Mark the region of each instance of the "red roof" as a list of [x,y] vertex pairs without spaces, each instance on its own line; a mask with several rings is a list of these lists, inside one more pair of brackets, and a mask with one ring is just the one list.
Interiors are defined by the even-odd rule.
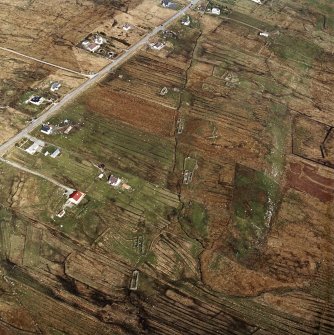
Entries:
[[78,201],[84,194],[81,192],[79,191],[75,191],[68,197],[74,199],[76,201]]

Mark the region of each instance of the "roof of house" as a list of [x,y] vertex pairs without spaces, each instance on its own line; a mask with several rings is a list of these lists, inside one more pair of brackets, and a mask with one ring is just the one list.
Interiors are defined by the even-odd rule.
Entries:
[[43,125],[41,129],[42,131],[46,131],[46,132],[50,130],[52,127],[48,125]]
[[30,101],[34,102],[38,102],[42,99],[41,98],[40,96],[33,96],[30,100]]
[[60,149],[58,147],[51,155],[52,159],[53,158],[57,157],[60,153]]
[[75,191],[68,197],[70,198],[76,201],[78,201],[81,197],[85,196],[83,195],[85,194],[79,191]]
[[51,87],[52,89],[56,89],[61,87],[61,84],[59,82],[56,82],[52,83]]
[[88,49],[86,50],[93,51],[93,52],[100,48],[100,45],[95,43],[90,43],[86,48]]
[[132,28],[132,27],[129,23],[125,23],[123,26],[124,31],[125,30],[128,30]]
[[116,177],[112,175],[110,175],[109,180],[108,178],[109,183],[114,184],[115,182],[116,184],[119,178]]

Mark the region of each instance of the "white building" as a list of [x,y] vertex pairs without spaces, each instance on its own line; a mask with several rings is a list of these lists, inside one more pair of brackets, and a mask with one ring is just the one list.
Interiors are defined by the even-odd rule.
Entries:
[[106,39],[100,35],[96,35],[94,39],[94,43],[100,45],[101,45],[106,42]]
[[85,47],[87,50],[93,53],[97,51],[100,47],[100,45],[95,43],[91,43],[86,46]]
[[43,133],[47,135],[50,135],[52,133],[53,129],[53,127],[49,125],[46,124],[42,126],[41,131]]
[[260,0],[250,0],[258,4],[262,4],[262,1]]
[[264,32],[260,32],[259,35],[267,38],[268,36],[269,38],[269,33],[265,31]]
[[33,155],[37,152],[40,152],[41,151],[45,144],[43,141],[35,141],[32,145],[25,150],[25,151],[31,155]]
[[124,31],[128,31],[133,28],[132,27],[129,23],[128,23],[127,23],[123,25],[123,29]]
[[59,89],[61,86],[62,85],[58,82],[55,82],[51,84],[50,90],[53,92],[59,90]]
[[108,182],[111,186],[118,187],[121,183],[122,182],[120,178],[116,177],[117,176],[110,175],[108,179]]
[[31,98],[27,101],[30,102],[32,104],[37,105],[38,105],[38,106],[42,104],[44,100],[44,98],[39,96],[31,96]]
[[151,43],[150,45],[151,49],[157,50],[161,50],[163,47],[164,49],[165,43],[159,42],[155,42],[157,43]]
[[50,156],[50,157],[55,158],[59,155],[60,155],[61,152],[59,148],[57,148]]
[[216,15],[220,15],[221,12],[219,8],[213,7],[211,11],[212,13],[212,14]]
[[187,26],[189,26],[191,22],[190,19],[190,18],[191,17],[187,16],[185,17],[181,20],[181,24]]
[[65,214],[66,213],[64,209],[60,211],[57,215],[57,217],[62,218]]

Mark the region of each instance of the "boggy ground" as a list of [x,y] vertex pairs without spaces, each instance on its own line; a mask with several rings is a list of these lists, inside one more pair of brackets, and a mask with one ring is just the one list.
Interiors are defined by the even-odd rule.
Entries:
[[[72,134],[45,136],[36,130],[35,136],[61,147],[62,155],[55,160],[41,155],[31,156],[16,147],[7,157],[87,193],[84,202],[60,219],[55,216],[65,198],[60,190],[38,179],[2,166],[1,182],[5,194],[1,198],[3,273],[2,291],[7,293],[0,324],[9,334],[21,331],[51,334],[233,334],[333,334],[333,222],[334,170],[324,163],[319,147],[334,123],[331,101],[332,81],[332,5],[326,1],[312,2],[275,3],[259,6],[249,0],[226,3],[231,10],[225,18],[192,13],[193,26],[187,28],[177,24],[171,29],[178,33],[178,40],[169,39],[166,48],[159,52],[145,50],[50,121],[56,124],[67,118],[77,125]],[[98,163],[104,163],[108,172],[123,177],[132,188],[130,192],[114,190],[98,177]],[[137,291],[129,291],[134,269],[139,271]],[[271,33],[268,39],[257,36],[264,28]],[[12,315],[22,313],[22,323],[14,322]],[[332,157],[331,146],[327,145],[326,157]],[[160,95],[162,87],[167,87],[168,94]]]

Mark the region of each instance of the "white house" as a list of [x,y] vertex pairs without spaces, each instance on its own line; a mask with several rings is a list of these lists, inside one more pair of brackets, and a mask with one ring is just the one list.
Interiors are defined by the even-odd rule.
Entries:
[[61,153],[60,149],[58,147],[50,156],[50,157],[55,158]]
[[42,126],[41,131],[43,133],[47,135],[50,135],[52,133],[53,129],[53,127],[49,125],[46,124]]
[[101,45],[106,42],[106,39],[100,35],[96,35],[94,39],[94,43],[100,45]]
[[260,0],[250,0],[258,4],[262,4],[262,1]]
[[33,155],[37,152],[40,152],[44,146],[46,144],[42,141],[39,140],[35,141],[32,145],[28,147],[25,151],[31,155]]
[[121,183],[121,179],[112,175],[110,175],[108,179],[108,183],[112,186],[116,187],[120,185]]
[[44,100],[44,98],[39,96],[33,96],[27,101],[30,102],[32,104],[37,105],[38,105],[38,106],[42,104]]
[[85,47],[88,51],[89,51],[93,53],[97,51],[100,47],[100,45],[95,43],[91,43],[89,44]]
[[269,38],[269,33],[265,31],[264,32],[260,32],[259,35],[267,38],[268,36]]
[[155,42],[157,43],[151,43],[150,45],[151,49],[157,50],[161,50],[163,47],[164,49],[165,43],[159,42]]
[[213,13],[211,14],[220,15],[221,12],[219,8],[213,7],[211,11]]
[[187,26],[189,26],[191,22],[190,19],[190,18],[191,17],[187,16],[185,17],[181,20],[181,24]]
[[123,30],[125,31],[129,31],[132,27],[129,23],[127,23],[123,25]]
[[167,0],[162,0],[161,3],[163,7],[169,7],[171,5],[171,1]]
[[55,82],[51,84],[50,90],[53,92],[59,90],[59,89],[61,86],[62,85],[58,82]]

